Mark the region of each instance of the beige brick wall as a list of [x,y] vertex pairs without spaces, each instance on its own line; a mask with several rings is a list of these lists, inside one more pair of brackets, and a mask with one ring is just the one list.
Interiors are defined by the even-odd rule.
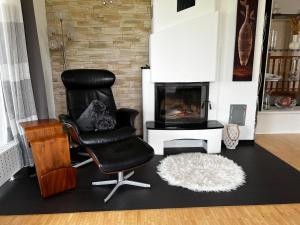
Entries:
[[[49,28],[58,28],[59,21],[56,15],[58,11],[65,11],[65,23],[73,27],[75,36],[73,41],[69,43],[67,50],[68,69],[83,68],[98,68],[110,70],[116,74],[117,79],[113,89],[115,99],[118,107],[129,107],[139,110],[140,114],[136,122],[138,130],[138,134],[141,134],[142,128],[141,109],[142,111],[141,78],[141,72],[140,67],[148,63],[148,40],[151,27],[151,5],[151,0],[113,0],[113,4],[103,5],[102,0],[46,0],[47,19]],[[56,115],[66,112],[65,91],[62,83],[60,77],[62,70],[62,62],[59,51],[51,51],[51,56],[53,75],[53,81],[56,110]]]

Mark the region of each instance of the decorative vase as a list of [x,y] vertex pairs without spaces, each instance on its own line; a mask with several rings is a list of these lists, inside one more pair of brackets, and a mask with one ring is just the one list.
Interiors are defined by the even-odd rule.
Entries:
[[275,50],[276,49],[277,39],[278,31],[274,30],[272,30],[271,37],[270,46],[268,47],[272,50]]
[[298,35],[293,35],[292,40],[293,41],[289,44],[289,48],[292,50],[296,50],[300,48],[300,43],[298,41]]
[[250,55],[252,50],[253,44],[253,40],[252,23],[250,19],[250,10],[249,5],[245,5],[246,10],[245,15],[245,19],[243,24],[241,27],[240,32],[239,30],[238,45],[239,57],[241,66],[246,66],[248,63]]
[[227,149],[236,149],[237,146],[239,142],[240,133],[239,126],[236,124],[229,124],[225,127],[224,131],[223,140],[225,145]]

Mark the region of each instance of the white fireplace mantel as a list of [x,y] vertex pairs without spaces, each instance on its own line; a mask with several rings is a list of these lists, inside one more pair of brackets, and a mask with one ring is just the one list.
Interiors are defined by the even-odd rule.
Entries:
[[151,76],[152,82],[206,82],[215,81],[217,68],[218,30],[218,24],[219,16],[218,12],[213,12],[191,19],[182,21],[176,24],[152,34],[150,38],[150,54]]

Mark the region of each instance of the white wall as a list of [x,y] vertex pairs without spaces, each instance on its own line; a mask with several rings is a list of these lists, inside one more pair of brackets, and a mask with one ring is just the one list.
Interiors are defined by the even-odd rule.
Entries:
[[[279,8],[279,12],[283,14],[299,14],[300,12],[300,1],[298,0],[275,0],[274,3],[278,2],[277,3]],[[276,4],[273,4],[273,8],[275,5]]]
[[216,0],[196,0],[196,3],[194,7],[181,11],[177,13],[177,0],[152,0],[153,10],[152,31],[154,33],[179,23],[180,22],[198,17],[203,14],[215,12],[216,8]]
[[54,96],[53,91],[52,72],[50,56],[48,38],[48,32],[46,15],[45,0],[33,0],[37,29],[41,54],[42,64],[44,75],[46,91],[48,106],[49,117],[52,118],[56,118],[55,111]]
[[246,140],[254,140],[255,127],[256,105],[258,89],[258,79],[260,70],[260,66],[264,20],[265,4],[266,0],[259,0],[257,29],[256,36],[256,40],[254,58],[253,81],[249,82],[232,82],[235,40],[236,26],[237,0],[200,0],[196,2],[198,4],[192,9],[184,10],[181,18],[179,12],[177,15],[176,0],[153,0],[154,8],[153,31],[156,32],[181,21],[197,17],[200,14],[210,13],[216,9],[219,13],[218,55],[218,60],[216,64],[217,72],[216,82],[212,82],[210,86],[210,99],[213,108],[209,113],[209,119],[216,119],[225,124],[229,122],[230,104],[247,104],[247,110],[245,127],[241,127],[241,139]]
[[273,112],[266,111],[260,112],[258,115],[258,122],[256,132],[258,134],[283,134],[300,133],[300,111],[291,111],[293,110],[282,111],[278,110],[280,111],[271,111]]
[[264,22],[265,0],[259,0],[258,15],[256,35],[256,39],[253,70],[253,81],[249,82],[232,82],[234,54],[235,40],[236,24],[237,4],[237,0],[219,0],[220,23],[219,38],[219,54],[220,58],[219,67],[219,75],[218,82],[216,82],[215,86],[218,90],[218,97],[216,105],[215,103],[216,111],[216,119],[224,123],[228,123],[230,110],[230,104],[247,104],[247,113],[245,126],[240,128],[241,132],[241,139],[248,140],[253,140],[255,132],[255,125],[256,105],[258,89],[258,81],[260,70],[260,65],[262,45],[263,30]]

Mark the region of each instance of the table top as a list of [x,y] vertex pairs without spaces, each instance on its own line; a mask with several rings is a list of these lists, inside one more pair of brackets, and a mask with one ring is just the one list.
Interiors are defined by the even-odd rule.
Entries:
[[44,120],[38,120],[21,123],[20,124],[23,128],[24,129],[26,138],[29,143],[34,141],[38,141],[55,137],[56,135],[60,135],[64,133],[62,124],[57,120],[53,119],[46,119]]
[[21,126],[26,130],[30,129],[46,127],[53,126],[57,126],[57,125],[61,126],[61,124],[58,120],[54,119],[45,119],[41,120],[37,120],[33,121],[25,122],[20,123]]
[[150,130],[197,130],[216,129],[223,129],[224,127],[225,126],[218,121],[214,120],[209,120],[201,123],[182,124],[169,124],[159,123],[152,121],[150,121],[146,122],[146,128]]

